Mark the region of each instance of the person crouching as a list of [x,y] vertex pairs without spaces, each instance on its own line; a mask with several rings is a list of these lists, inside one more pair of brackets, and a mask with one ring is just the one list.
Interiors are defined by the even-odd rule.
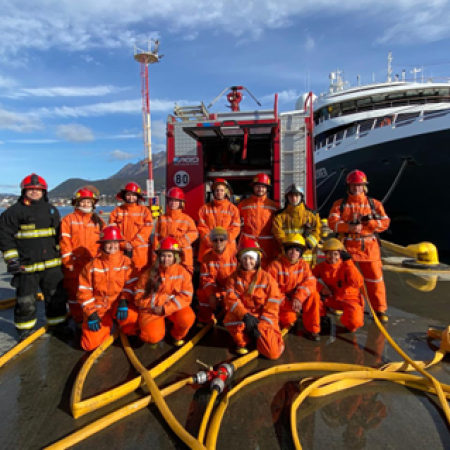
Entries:
[[120,251],[120,242],[124,241],[117,226],[108,226],[100,233],[101,254],[95,258],[82,269],[79,279],[79,289],[77,295],[77,299],[83,309],[84,317],[82,328],[81,347],[89,352],[99,346],[109,337],[113,324],[113,319],[117,319],[122,331],[128,335],[137,335],[138,314],[133,302],[134,293],[133,288],[136,281],[135,270],[131,260]]
[[226,315],[224,320],[224,324],[236,343],[238,355],[248,353],[247,347],[251,341],[256,342],[256,349],[263,355],[270,359],[278,359],[283,352],[285,347],[279,327],[279,309],[282,299],[278,286],[271,276],[260,267],[262,252],[258,244],[254,239],[243,237],[240,242],[240,249],[237,256],[239,262],[238,269],[229,278],[226,285],[227,289],[225,300]]
[[153,344],[157,343],[163,339],[166,333],[165,317],[173,323],[171,333],[176,347],[183,345],[185,337],[195,322],[195,315],[190,306],[193,295],[192,275],[180,264],[180,257],[181,249],[175,238],[167,237],[160,242],[157,252],[157,259],[150,269],[146,270],[140,277],[136,285],[135,303],[139,310],[139,318],[140,336],[143,341]]

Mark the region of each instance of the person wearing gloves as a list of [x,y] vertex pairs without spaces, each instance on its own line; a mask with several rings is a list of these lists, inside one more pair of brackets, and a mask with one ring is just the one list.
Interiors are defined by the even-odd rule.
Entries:
[[159,217],[156,224],[155,233],[152,244],[152,264],[157,259],[156,251],[162,239],[166,237],[171,237],[177,240],[182,251],[182,264],[192,275],[194,271],[194,266],[192,244],[198,239],[198,232],[194,220],[188,215],[183,212],[185,204],[185,196],[183,191],[179,188],[174,187],[167,191],[167,201],[165,213]]
[[[309,264],[303,260],[302,255],[306,247],[304,238],[299,234],[293,234],[286,237],[283,243],[283,252],[276,260],[269,264],[268,272],[274,279],[277,283],[283,295],[283,301],[280,308],[280,324],[281,328],[292,326],[297,320],[300,313],[302,313],[302,321],[308,337],[312,340],[316,341],[320,341],[321,321],[321,305],[320,296],[317,292],[316,287],[316,280],[311,271]],[[329,319],[324,317],[323,321],[325,326]]]
[[260,173],[252,180],[253,195],[249,198],[244,200],[239,203],[238,207],[243,223],[241,234],[242,238],[244,236],[256,239],[264,253],[262,262],[262,266],[265,270],[268,264],[278,256],[279,252],[279,246],[272,232],[272,226],[273,218],[278,209],[277,203],[267,197],[267,193],[271,186],[271,182],[270,177],[266,174]]
[[212,244],[209,238],[209,235],[212,229],[219,226],[227,230],[228,234],[229,244],[234,252],[236,248],[236,239],[240,233],[241,221],[238,208],[230,202],[231,188],[226,180],[218,177],[213,183],[212,188],[214,197],[212,201],[201,207],[199,211],[198,230],[200,237],[200,245],[198,257],[198,261],[201,262],[203,257],[208,250],[212,248]]
[[325,299],[325,306],[332,309],[344,311],[340,319],[343,326],[350,332],[354,332],[364,324],[364,301],[361,294],[361,289],[364,282],[363,278],[356,267],[350,255],[346,252],[344,247],[340,241],[334,237],[325,241],[323,248],[326,256],[326,260],[318,265],[313,269],[313,273],[320,282],[317,285],[319,292]]
[[123,204],[114,209],[110,215],[109,225],[117,225],[124,239],[124,243],[120,246],[124,252],[133,262],[136,270],[140,273],[150,264],[150,238],[153,227],[153,221],[151,211],[146,206],[138,204],[144,199],[140,186],[136,183],[128,181],[117,195],[117,199],[124,202]]
[[76,301],[79,284],[78,280],[80,273],[84,266],[94,258],[98,254],[100,246],[98,241],[100,233],[106,225],[102,219],[95,212],[95,206],[98,201],[99,193],[97,189],[92,186],[86,186],[77,190],[73,195],[72,204],[75,208],[73,213],[69,214],[62,219],[61,226],[60,249],[64,275],[64,286],[68,294],[68,304],[74,321],[78,324],[83,323],[83,312],[77,300]]
[[139,310],[139,318],[140,336],[143,341],[153,344],[157,343],[163,339],[166,333],[165,319],[170,320],[173,324],[171,331],[175,346],[180,347],[185,343],[184,339],[195,321],[195,315],[191,307],[193,293],[192,276],[181,263],[181,247],[173,237],[166,237],[161,241],[157,250],[157,259],[151,268],[142,273],[136,285],[135,298],[135,303]]
[[204,255],[200,272],[200,287],[197,291],[197,296],[199,303],[198,323],[203,324],[207,323],[213,319],[218,308],[222,308],[226,290],[226,284],[227,280],[237,267],[237,261],[235,253],[228,243],[228,233],[223,227],[216,227],[210,233],[209,237],[213,247]]
[[131,260],[120,251],[120,243],[124,241],[117,226],[108,226],[103,229],[100,235],[101,253],[90,262],[82,269],[79,279],[79,289],[77,297],[84,314],[82,329],[81,345],[87,352],[100,346],[109,337],[113,324],[113,319],[117,319],[122,331],[128,335],[136,335],[138,314],[133,302],[134,296],[133,289],[137,279]]
[[273,221],[273,234],[281,247],[288,234],[299,234],[304,237],[307,250],[303,254],[303,259],[313,267],[315,264],[315,258],[312,250],[316,248],[320,240],[321,234],[321,221],[318,213],[307,207],[304,201],[304,192],[302,188],[295,183],[293,183],[285,189],[285,207],[276,214]]
[[252,342],[256,342],[256,348],[261,354],[270,359],[278,359],[283,352],[285,347],[279,327],[279,310],[282,298],[276,282],[268,273],[261,269],[261,260],[262,252],[257,242],[253,239],[244,237],[241,241],[237,257],[239,262],[238,269],[227,279],[225,303],[226,313],[224,324],[231,335],[237,346],[237,354],[248,354],[247,346]]

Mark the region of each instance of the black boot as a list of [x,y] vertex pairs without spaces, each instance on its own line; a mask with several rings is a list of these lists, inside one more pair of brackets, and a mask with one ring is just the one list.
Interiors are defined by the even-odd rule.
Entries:
[[75,334],[75,330],[66,322],[63,322],[49,327],[49,331],[52,335],[56,337],[64,340],[73,338]]
[[321,333],[328,334],[331,330],[331,321],[329,317],[327,316],[322,316],[320,320]]

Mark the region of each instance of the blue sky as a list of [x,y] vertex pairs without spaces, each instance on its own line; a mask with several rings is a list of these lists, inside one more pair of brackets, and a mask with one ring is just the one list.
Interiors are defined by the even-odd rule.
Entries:
[[[183,104],[209,103],[227,86],[238,84],[246,86],[268,109],[273,105],[273,93],[280,93],[280,110],[293,110],[296,99],[309,88],[317,94],[328,89],[328,74],[339,67],[351,84],[356,84],[356,76],[360,75],[364,83],[385,80],[388,50],[393,52],[394,74],[415,67],[424,67],[425,77],[450,76],[449,36],[450,4],[446,1],[385,1],[279,0],[239,1],[233,0],[197,1],[167,0],[163,2],[127,0],[116,2],[109,0],[45,0],[0,0],[2,18],[0,25],[0,192],[18,192],[19,180],[33,171],[45,177],[51,189],[68,178],[77,177],[94,180],[111,176],[127,163],[140,161],[143,155],[139,64],[133,60],[133,44],[144,46],[147,39],[157,38],[161,40],[160,53],[165,55],[160,64],[151,66],[150,73],[154,151],[165,150],[165,120],[176,102]],[[243,109],[254,108],[255,104],[248,96],[242,103]],[[224,96],[212,110],[223,110],[226,102]]]

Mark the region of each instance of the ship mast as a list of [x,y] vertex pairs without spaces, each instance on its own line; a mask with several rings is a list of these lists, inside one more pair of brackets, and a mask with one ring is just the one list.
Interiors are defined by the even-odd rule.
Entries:
[[388,60],[387,77],[387,82],[390,83],[392,82],[392,62],[393,58],[392,57],[392,53],[391,50],[388,54]]

